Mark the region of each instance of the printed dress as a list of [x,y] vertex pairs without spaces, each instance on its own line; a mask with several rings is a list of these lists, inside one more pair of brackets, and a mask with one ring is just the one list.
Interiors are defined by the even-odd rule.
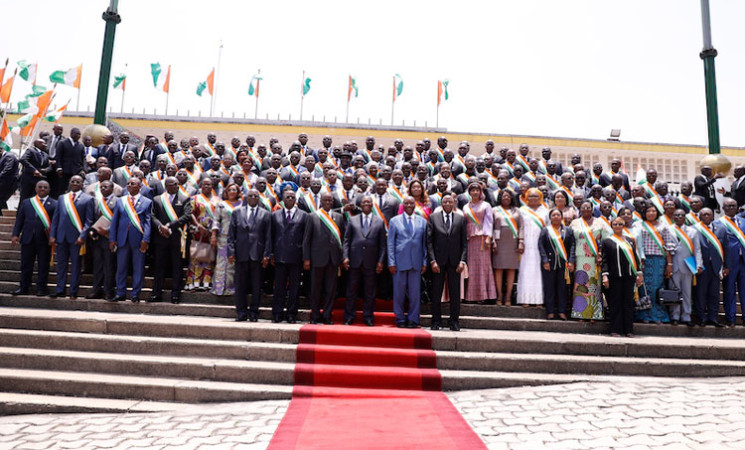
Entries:
[[217,295],[225,296],[234,295],[235,290],[234,281],[234,265],[228,262],[228,236],[233,210],[241,206],[240,200],[234,205],[222,200],[216,209],[215,218],[213,223],[212,230],[217,232],[217,250],[215,268],[213,276],[211,293]]
[[[611,234],[604,221],[593,219],[589,222],[589,228],[582,218],[573,220],[570,226],[573,232],[576,245],[575,254],[576,258],[575,281],[572,296],[572,306],[571,317],[578,319],[603,320],[604,314],[601,294],[601,274],[595,258],[595,249],[599,248],[603,239]],[[588,241],[588,231],[594,240],[594,245]]]
[[[209,243],[217,206],[220,200],[213,196],[208,199],[201,194],[197,194],[192,200],[192,214],[198,223],[208,230],[209,233],[202,232],[201,229],[195,229],[192,233],[192,242],[196,241]],[[198,262],[190,257],[189,265],[187,274],[186,285],[186,290],[207,290],[211,289],[212,277],[215,263]]]
[[485,244],[485,239],[492,235],[493,225],[492,208],[483,200],[476,203],[472,202],[463,207],[466,221],[466,231],[468,242],[468,253],[467,257],[468,273],[468,281],[465,299],[471,301],[482,301],[496,298],[496,289],[492,267],[491,254],[491,245]]

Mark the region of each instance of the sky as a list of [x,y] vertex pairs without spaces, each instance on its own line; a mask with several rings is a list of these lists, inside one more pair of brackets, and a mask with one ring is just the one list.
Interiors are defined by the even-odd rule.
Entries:
[[[405,88],[395,104],[395,124],[435,126],[438,80],[449,79],[449,99],[441,104],[438,124],[449,131],[606,139],[613,128],[621,129],[621,140],[706,145],[707,137],[703,63],[698,55],[702,48],[701,14],[699,0],[645,0],[397,1],[267,1],[119,0],[122,22],[117,26],[112,75],[128,74],[124,110],[163,114],[167,96],[153,87],[150,64],[173,65],[168,114],[208,115],[211,98],[196,96],[196,87],[218,63],[218,47],[223,44],[215,91],[215,116],[254,118],[255,98],[248,95],[249,79],[261,70],[258,118],[299,119],[303,70],[312,81],[303,105],[303,120],[345,121],[348,75],[356,76],[360,94],[349,103],[350,122],[391,125],[392,75],[399,73]],[[38,0],[5,2],[4,36],[0,41],[0,61],[9,56],[12,66],[21,59],[39,63],[38,84],[47,85],[50,72],[83,64],[80,109],[94,109],[104,30],[101,14],[109,4],[104,0],[78,0],[71,2]],[[719,53],[716,64],[721,143],[725,146],[745,147],[745,39],[741,33],[745,2],[738,0],[711,0],[713,43]],[[72,98],[70,109],[76,108],[78,90],[64,86],[58,88],[58,102]],[[30,84],[20,80],[14,89],[14,103],[30,91]],[[122,90],[110,90],[109,107],[120,111]]]

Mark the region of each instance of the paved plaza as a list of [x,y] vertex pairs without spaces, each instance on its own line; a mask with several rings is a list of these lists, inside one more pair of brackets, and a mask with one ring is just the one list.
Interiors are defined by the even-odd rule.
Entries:
[[[619,377],[607,382],[600,382],[456,392],[448,396],[490,449],[649,449],[705,449],[745,448],[745,378],[693,379],[636,379]],[[288,406],[289,401],[264,401],[260,402],[219,405],[186,405],[180,411],[140,414],[107,414],[33,415],[0,417],[0,449],[82,449],[107,448],[262,449],[266,447]]]

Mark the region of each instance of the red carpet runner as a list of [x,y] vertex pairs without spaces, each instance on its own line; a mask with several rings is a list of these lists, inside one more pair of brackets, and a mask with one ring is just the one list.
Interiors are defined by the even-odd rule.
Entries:
[[[375,313],[376,327],[336,325],[332,326],[306,325],[301,328],[298,348],[293,399],[270,444],[269,449],[312,448],[377,448],[478,449],[486,447],[441,390],[442,380],[438,371],[430,334],[420,329],[395,329],[392,313]],[[334,323],[343,323],[343,303],[335,306]],[[378,302],[378,306],[390,309],[390,302]],[[359,313],[356,323],[363,322]]]

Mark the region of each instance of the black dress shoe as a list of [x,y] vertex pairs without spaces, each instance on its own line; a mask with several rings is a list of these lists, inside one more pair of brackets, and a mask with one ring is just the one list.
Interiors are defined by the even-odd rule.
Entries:
[[287,319],[287,323],[291,324],[295,324],[296,323],[296,319],[295,316],[288,316]]
[[41,297],[48,296],[48,291],[45,289],[40,289],[38,290],[37,291],[37,296]]
[[432,322],[430,329],[435,331],[440,329],[441,324],[439,323],[441,322]]
[[407,326],[407,328],[411,328],[413,329],[418,328],[421,326],[417,323],[411,322],[409,322]]
[[248,320],[251,322],[256,322],[258,321],[258,317],[256,316],[249,316]]
[[373,327],[374,325],[374,321],[371,319],[364,319],[364,321],[365,325],[369,327]]
[[18,289],[10,293],[14,296],[21,295],[25,295],[29,294],[29,291],[27,290],[22,289]]
[[344,321],[344,325],[352,325],[354,321],[354,319],[347,319]]
[[138,296],[134,296],[131,298],[131,302],[134,303],[139,303],[140,301],[139,297]]
[[404,322],[397,322],[396,325],[397,328],[407,328],[407,324]]
[[48,295],[49,298],[53,298],[64,297],[65,295],[65,293],[63,292],[56,292]]
[[312,320],[312,318],[309,322],[309,324],[314,325],[318,324],[319,322],[315,320]]
[[453,331],[460,331],[459,323],[457,322],[450,322],[449,325],[450,330]]
[[278,316],[273,316],[272,321],[272,323],[280,323],[282,321],[280,317]]
[[181,300],[180,293],[172,293],[171,296],[171,303],[174,304],[179,304]]
[[121,302],[126,300],[124,296],[116,296],[111,299],[106,301],[115,302]]
[[325,319],[321,322],[323,322],[323,324],[328,325],[333,325],[333,321],[330,319]]
[[70,294],[69,298],[74,300],[78,298],[77,295],[78,294]]
[[151,295],[150,297],[146,299],[146,302],[151,303],[162,302],[162,300],[161,296]]
[[242,322],[247,321],[247,316],[238,316],[237,318],[236,316],[235,322]]
[[717,328],[723,328],[727,325],[725,325],[717,321],[710,321],[706,323],[709,324],[711,324],[715,326]]
[[86,299],[102,299],[103,297],[103,293],[101,292],[93,292],[85,296]]

